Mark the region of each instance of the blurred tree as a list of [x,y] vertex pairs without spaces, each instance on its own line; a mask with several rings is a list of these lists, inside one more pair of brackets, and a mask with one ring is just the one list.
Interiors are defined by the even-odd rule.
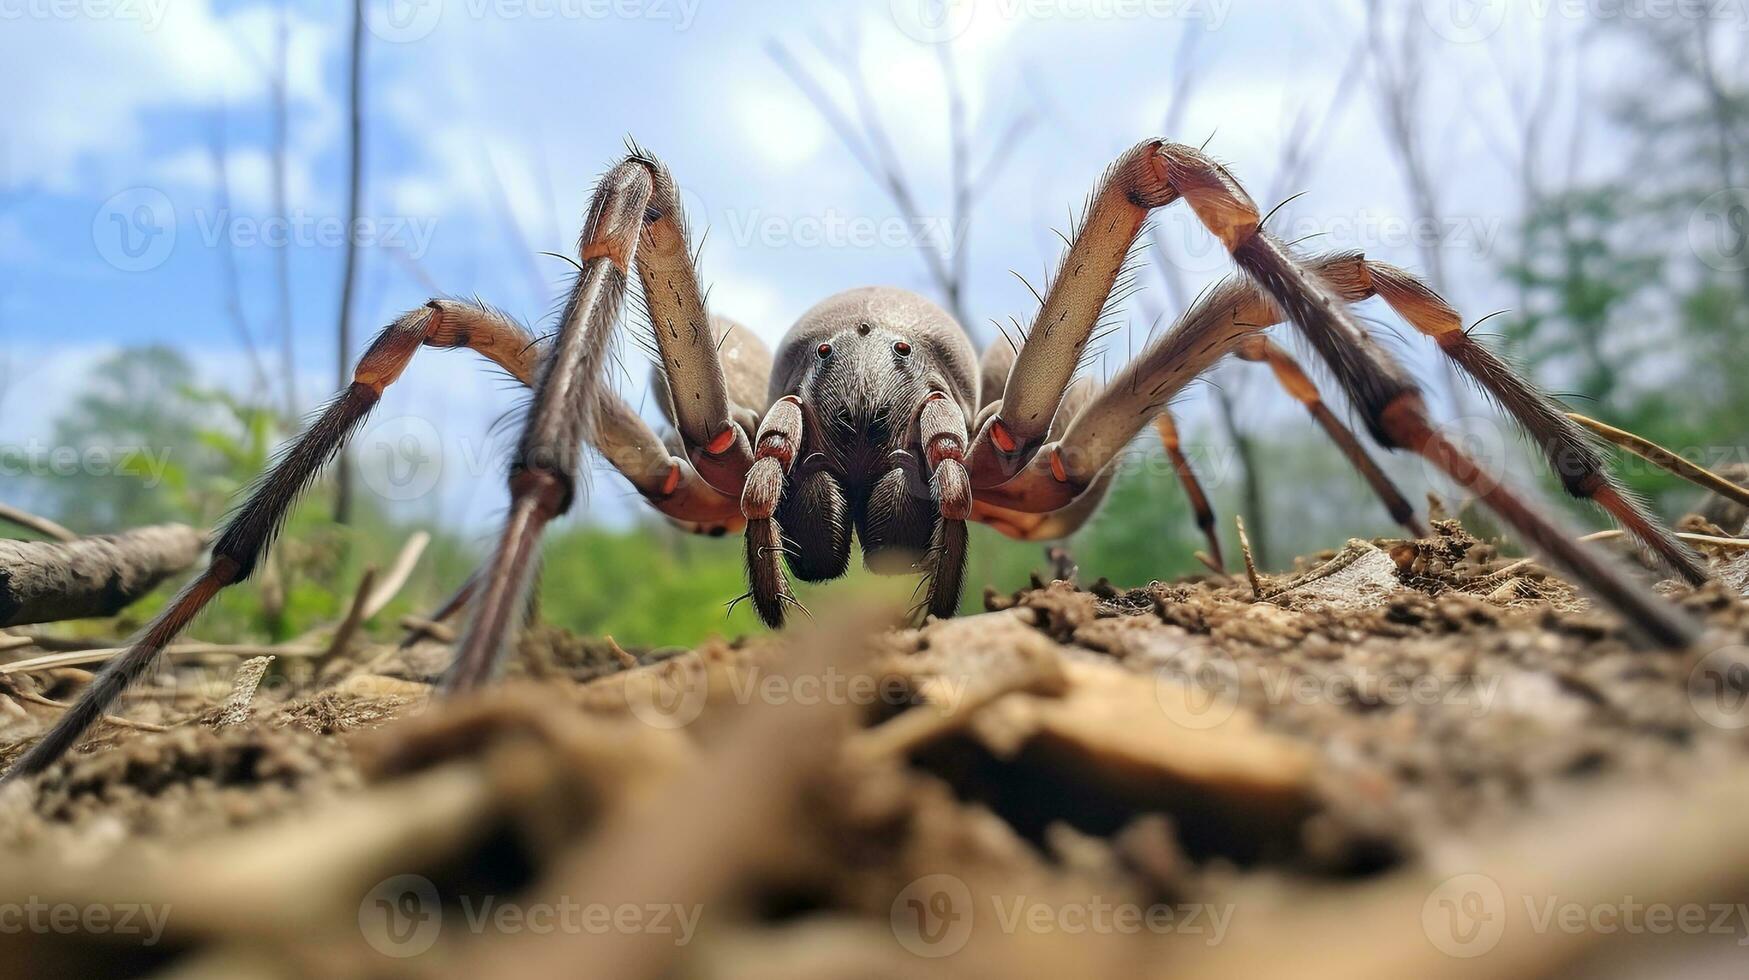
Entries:
[[[1583,80],[1589,45],[1615,43],[1657,66],[1662,80],[1655,90],[1635,83],[1607,95],[1607,118],[1627,136],[1630,148],[1616,169],[1598,177],[1580,177],[1582,122],[1574,122],[1574,152],[1562,175],[1550,178],[1537,158],[1537,137],[1546,130],[1554,100],[1547,90],[1521,112],[1525,213],[1518,225],[1517,250],[1503,268],[1519,291],[1519,308],[1498,322],[1507,347],[1538,377],[1564,379],[1570,397],[1587,403],[1580,407],[1716,466],[1732,461],[1749,435],[1749,389],[1740,382],[1749,371],[1749,240],[1748,190],[1749,90],[1741,70],[1746,42],[1717,33],[1704,20],[1600,25],[1573,44],[1578,120],[1588,113],[1596,88]],[[1673,478],[1631,461],[1622,468],[1630,485],[1648,494],[1690,493]]]
[[81,393],[54,426],[52,446],[45,447],[29,468],[60,521],[86,534],[134,525],[186,518],[182,493],[187,487],[187,473],[201,464],[191,458],[201,454],[198,410],[173,394],[190,388],[195,378],[191,365],[177,352],[169,347],[156,346],[118,352],[99,362],[91,371]]

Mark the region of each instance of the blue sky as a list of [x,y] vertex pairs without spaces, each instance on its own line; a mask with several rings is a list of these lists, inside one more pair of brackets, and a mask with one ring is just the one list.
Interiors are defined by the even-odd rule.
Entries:
[[[630,135],[665,159],[685,189],[695,232],[710,226],[702,263],[713,305],[773,340],[814,301],[851,286],[885,282],[930,292],[915,235],[767,52],[773,41],[793,50],[845,105],[849,94],[816,38],[858,50],[869,92],[917,191],[929,230],[949,229],[948,116],[933,39],[948,34],[964,85],[974,147],[987,149],[1017,111],[1037,122],[981,196],[969,230],[969,305],[986,337],[988,319],[1028,315],[1035,303],[1012,269],[1037,282],[1061,250],[1057,236],[1111,158],[1164,124],[1175,60],[1190,50],[1197,84],[1174,138],[1209,145],[1260,197],[1302,192],[1276,226],[1316,247],[1364,247],[1373,257],[1419,267],[1406,196],[1366,75],[1329,117],[1301,182],[1274,189],[1284,134],[1302,111],[1324,112],[1364,30],[1362,4],[1238,0],[1003,0],[952,4],[944,25],[918,19],[919,0],[790,3],[713,0],[399,0],[371,3],[367,58],[365,215],[371,220],[355,309],[357,342],[432,291],[477,295],[535,323],[550,313],[566,266],[530,251],[570,252],[591,183]],[[276,358],[281,341],[273,270],[282,249],[290,262],[299,401],[308,408],[333,388],[345,150],[345,17],[340,3],[290,0],[288,226],[274,225],[269,192],[269,71],[276,3],[208,0],[0,0],[0,192],[0,443],[44,436],[92,364],[119,347],[162,342],[185,350],[211,383],[254,388],[224,287],[227,255],[239,266],[245,318],[260,349]],[[1430,77],[1422,123],[1445,199],[1439,238],[1456,303],[1474,318],[1509,304],[1496,274],[1518,208],[1510,106],[1542,76],[1544,40],[1579,27],[1557,4],[1405,0],[1389,12],[1425,24]],[[443,464],[415,493],[377,478],[372,485],[411,512],[475,525],[502,505],[500,418],[517,399],[468,355],[424,352],[363,438],[366,472],[413,441]],[[1182,208],[1165,215],[1162,239],[1193,289],[1227,272],[1226,262]],[[1290,418],[1289,408],[1262,383],[1234,377],[1248,421]],[[1151,274],[1145,295],[1131,304],[1138,345],[1153,314],[1168,303]],[[220,210],[213,147],[222,121],[231,208]],[[1592,119],[1581,169],[1608,155],[1612,134]],[[628,344],[626,393],[639,400],[646,368]],[[1624,69],[1604,43],[1590,54],[1597,79]],[[1183,407],[1193,432],[1206,430],[1198,394]],[[1572,114],[1556,112],[1552,145],[1563,147]],[[601,513],[625,507],[618,487],[607,482]],[[1414,341],[1403,349],[1426,377],[1427,353]],[[1584,84],[1556,86],[1564,108]],[[1111,342],[1114,366],[1131,340]]]

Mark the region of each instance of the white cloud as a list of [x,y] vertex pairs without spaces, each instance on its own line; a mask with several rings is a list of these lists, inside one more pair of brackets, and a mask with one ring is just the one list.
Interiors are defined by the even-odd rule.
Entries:
[[[150,138],[148,112],[160,108],[212,107],[264,98],[268,81],[258,59],[270,50],[271,17],[265,8],[253,8],[224,17],[214,12],[209,0],[180,0],[164,8],[161,23],[122,18],[64,19],[25,17],[7,21],[0,35],[0,87],[19,96],[8,102],[8,132],[29,134],[29,142],[11,152],[11,181],[61,192],[78,191],[81,180],[97,182],[105,191],[118,181],[137,181],[139,156]],[[321,117],[323,52],[333,32],[324,25],[292,17],[287,91],[295,106]],[[302,142],[315,135],[306,125]]]

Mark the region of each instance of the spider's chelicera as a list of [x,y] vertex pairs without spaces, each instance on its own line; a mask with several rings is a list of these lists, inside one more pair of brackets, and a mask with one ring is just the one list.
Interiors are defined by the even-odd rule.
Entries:
[[[509,471],[510,509],[493,555],[456,598],[472,609],[443,688],[467,690],[491,678],[518,623],[543,527],[571,507],[584,445],[595,447],[661,514],[699,533],[744,532],[750,599],[765,623],[779,626],[792,599],[784,571],[809,582],[844,574],[854,533],[871,570],[925,575],[928,613],[952,616],[961,593],[969,520],[1021,539],[1062,538],[1092,516],[1111,482],[1114,459],[1152,422],[1219,556],[1211,514],[1166,413],[1169,400],[1228,353],[1265,364],[1340,446],[1400,523],[1419,532],[1413,511],[1291,357],[1262,334],[1277,323],[1293,322],[1380,446],[1421,454],[1657,645],[1684,646],[1697,636],[1693,621],[1495,479],[1432,425],[1416,383],[1359,325],[1347,306],[1377,296],[1428,338],[1523,426],[1570,494],[1599,504],[1668,568],[1693,584],[1707,579],[1706,564],[1613,481],[1589,438],[1550,399],[1467,334],[1457,312],[1412,275],[1352,252],[1300,257],[1265,230],[1257,207],[1227,171],[1196,149],[1154,139],[1123,153],[1101,181],[1029,328],[977,354],[964,328],[933,303],[897,288],[859,288],[822,301],[788,331],[773,357],[751,332],[706,311],[675,184],[664,165],[636,147],[598,183],[579,243],[579,272],[550,343],[484,305],[439,298],[403,314],[369,345],[349,385],[285,451],[216,538],[210,563],[7,776],[37,772],[59,758],[221,589],[247,579],[273,540],[296,497],[339,450],[421,347],[471,348],[535,391]],[[1181,199],[1222,243],[1242,273],[1213,288],[1101,388],[1076,374],[1149,213]],[[650,319],[657,391],[672,432],[660,438],[603,380],[612,332],[634,273]]]

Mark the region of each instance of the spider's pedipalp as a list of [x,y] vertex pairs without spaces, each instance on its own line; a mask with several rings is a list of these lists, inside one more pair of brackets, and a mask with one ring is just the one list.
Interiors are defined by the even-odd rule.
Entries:
[[773,629],[783,625],[785,599],[792,599],[782,571],[784,548],[781,528],[774,515],[781,503],[785,483],[802,444],[804,422],[800,399],[792,395],[777,399],[758,427],[754,461],[745,478],[741,498],[741,512],[748,523],[746,535],[746,562],[751,596],[761,619]]
[[953,615],[960,599],[969,540],[965,523],[972,510],[972,490],[964,463],[967,439],[965,412],[944,392],[936,391],[926,399],[919,413],[919,439],[931,477],[931,492],[937,506],[938,516],[923,563],[928,584],[925,607],[930,614],[943,618]]

